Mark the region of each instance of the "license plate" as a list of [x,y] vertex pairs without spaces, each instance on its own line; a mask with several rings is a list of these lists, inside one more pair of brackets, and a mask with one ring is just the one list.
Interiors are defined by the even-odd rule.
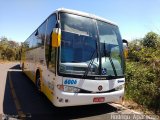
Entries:
[[105,97],[95,97],[94,99],[93,97],[93,102],[104,102],[105,101]]

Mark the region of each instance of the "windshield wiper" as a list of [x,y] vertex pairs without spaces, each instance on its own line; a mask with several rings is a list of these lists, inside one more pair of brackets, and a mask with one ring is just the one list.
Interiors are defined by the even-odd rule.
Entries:
[[85,72],[82,78],[86,77],[94,61],[94,59],[93,59],[96,52],[97,54],[97,50],[95,49],[91,57],[91,59]]
[[[93,59],[96,53],[97,55],[98,56],[98,52],[97,43],[96,41],[96,48],[93,52],[90,58],[90,61],[87,68],[84,73],[82,78],[86,77],[87,76],[90,69],[94,61],[94,59]],[[97,60],[98,58],[97,56]]]
[[[113,69],[113,73],[114,71],[115,76],[117,76],[117,74],[115,66],[111,57],[111,53],[109,52],[108,54],[109,60]],[[104,52],[105,60],[106,62],[107,53],[106,50],[107,52],[106,48],[106,44],[104,40]]]
[[109,55],[109,59],[114,72],[114,73],[117,78],[117,74],[115,66],[110,56]]

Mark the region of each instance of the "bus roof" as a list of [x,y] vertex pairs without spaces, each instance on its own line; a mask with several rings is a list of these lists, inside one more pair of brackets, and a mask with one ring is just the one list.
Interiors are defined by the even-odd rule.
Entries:
[[[91,18],[106,22],[113,25],[118,26],[117,24],[108,20],[101,17],[97,16],[93,14],[88,13],[75,10],[68,9],[64,8],[59,8],[55,10],[56,11],[52,13],[64,12],[78,15]],[[25,40],[26,42],[27,40],[39,27]],[[41,26],[44,22],[40,25]],[[52,14],[51,13],[51,15],[52,15]],[[47,19],[48,19],[48,18],[47,17]]]
[[56,12],[63,12],[70,13],[78,15],[87,17],[95,19],[109,23],[113,25],[116,25],[117,27],[117,24],[108,20],[101,17],[97,16],[93,14],[88,13],[75,10],[68,9],[64,8],[60,8],[55,11]]

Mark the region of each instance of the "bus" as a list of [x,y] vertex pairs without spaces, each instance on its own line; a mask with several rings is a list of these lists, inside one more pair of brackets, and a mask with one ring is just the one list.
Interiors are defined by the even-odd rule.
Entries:
[[87,13],[63,8],[60,8],[55,11],[33,32],[24,42],[22,46],[21,61],[21,66],[22,70],[35,84],[38,90],[46,95],[49,100],[57,107],[73,106],[95,104],[113,102],[121,100],[123,98],[124,94],[125,76],[124,78],[125,68],[125,56],[124,52],[123,41],[120,34],[118,26],[114,23],[110,21],[92,14]]

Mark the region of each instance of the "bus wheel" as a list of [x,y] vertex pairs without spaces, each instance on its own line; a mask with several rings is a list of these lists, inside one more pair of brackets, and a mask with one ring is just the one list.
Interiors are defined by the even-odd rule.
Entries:
[[36,86],[39,91],[41,90],[41,83],[40,79],[40,75],[39,71],[36,75]]

